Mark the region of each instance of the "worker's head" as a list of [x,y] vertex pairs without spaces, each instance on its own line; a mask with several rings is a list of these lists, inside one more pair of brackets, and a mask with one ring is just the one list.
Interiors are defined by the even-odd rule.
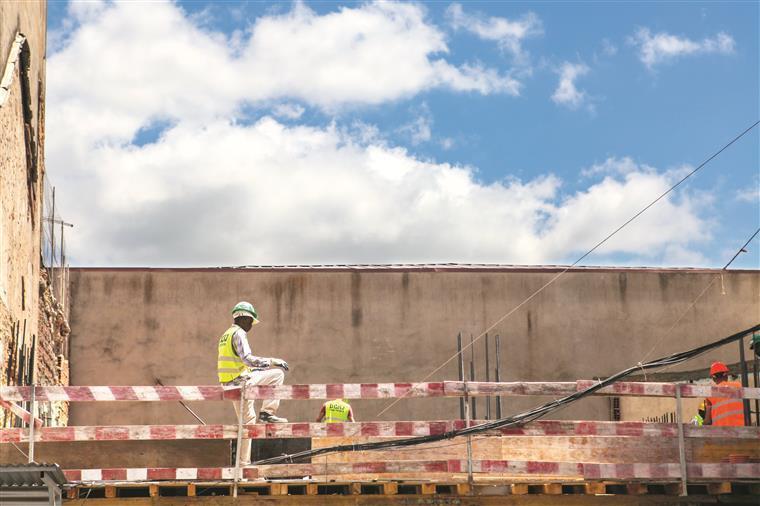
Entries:
[[711,365],[710,371],[710,375],[713,381],[717,384],[727,381],[729,371],[726,365],[723,362],[717,361]]
[[698,408],[698,414],[703,418],[705,417],[706,411],[706,404],[704,400],[702,400]]
[[242,301],[233,307],[232,314],[233,318],[236,325],[240,326],[243,330],[248,331],[252,328],[253,325],[259,323],[258,315],[253,305],[248,302]]

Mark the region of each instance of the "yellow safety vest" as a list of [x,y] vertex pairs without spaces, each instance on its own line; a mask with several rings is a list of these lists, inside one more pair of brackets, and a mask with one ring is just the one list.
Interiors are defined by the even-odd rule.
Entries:
[[220,383],[227,383],[232,381],[241,375],[248,368],[235,351],[233,344],[233,335],[239,328],[237,325],[233,325],[220,337],[218,345],[218,365],[217,367],[218,379]]
[[325,417],[324,421],[327,423],[336,423],[349,421],[350,405],[342,400],[333,400],[325,403]]

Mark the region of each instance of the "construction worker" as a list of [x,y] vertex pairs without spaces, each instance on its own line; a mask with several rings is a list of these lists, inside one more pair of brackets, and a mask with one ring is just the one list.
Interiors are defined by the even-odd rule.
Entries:
[[319,415],[316,421],[328,423],[351,422],[355,421],[352,408],[345,399],[336,399],[331,401],[325,402],[321,408]]
[[[741,398],[719,397],[710,397],[705,401],[706,407],[705,414],[704,425],[723,426],[744,426],[744,406]],[[710,375],[716,386],[735,388],[741,388],[742,386],[739,382],[733,381],[728,381],[728,375],[729,371],[727,367],[724,363],[717,361],[712,364],[710,370]]]
[[706,403],[703,399],[700,404],[698,409],[698,413],[692,418],[691,423],[696,426],[703,426],[706,413]]
[[[243,301],[236,304],[232,311],[234,323],[220,338],[218,344],[218,380],[224,386],[269,385],[282,385],[284,381],[284,372],[289,370],[288,363],[281,359],[253,356],[247,337],[247,332],[251,330],[252,326],[259,323],[258,316],[252,304]],[[276,416],[280,401],[276,399],[263,400],[259,418],[263,423],[285,423],[287,419]],[[256,414],[254,400],[243,402],[243,424],[256,424]],[[240,464],[244,466],[251,463],[251,439],[243,438],[240,451]],[[239,416],[239,403],[233,403],[237,415]]]

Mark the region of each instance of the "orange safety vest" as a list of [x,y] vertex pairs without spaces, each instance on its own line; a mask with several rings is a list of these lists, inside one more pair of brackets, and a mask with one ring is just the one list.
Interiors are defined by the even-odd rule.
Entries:
[[[713,426],[744,426],[744,408],[742,399],[721,397],[710,397],[709,400],[711,404],[711,417]],[[726,387],[742,388],[741,383],[734,381],[727,381],[717,386]]]

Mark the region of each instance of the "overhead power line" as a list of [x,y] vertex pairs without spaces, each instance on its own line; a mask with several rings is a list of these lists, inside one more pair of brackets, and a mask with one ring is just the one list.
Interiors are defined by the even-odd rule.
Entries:
[[[425,381],[443,368],[467,349],[472,346],[488,333],[550,286],[570,270],[603,245],[632,222],[698,172],[710,162],[735,143],[758,125],[760,120],[758,120],[737,135],[664,192],[662,193],[587,251],[571,264],[558,273],[543,285],[532,293],[516,306],[499,318],[468,344],[441,364],[420,381]],[[396,399],[375,415],[379,417],[404,398],[403,396]]]

